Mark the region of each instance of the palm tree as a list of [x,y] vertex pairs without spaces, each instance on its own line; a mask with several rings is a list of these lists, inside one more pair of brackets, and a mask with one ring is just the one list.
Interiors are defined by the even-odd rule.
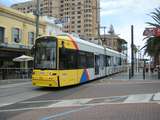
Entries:
[[160,28],[160,6],[158,9],[157,7],[153,13],[152,11],[150,15],[155,22],[156,23],[147,22],[147,24],[148,24],[155,27]]
[[[156,37],[158,36],[151,36],[144,38],[146,39],[146,43],[144,47],[142,48],[145,48],[145,54],[148,53],[148,55],[149,55],[154,58],[154,65],[158,65],[160,62],[159,58],[160,56],[160,36]],[[156,28],[160,28],[160,6],[158,9],[157,7],[153,13],[152,11],[150,15],[155,22],[156,23],[147,22],[147,24]]]
[[145,54],[149,53],[147,54],[154,58],[155,64],[155,65],[159,64],[159,57],[157,56],[160,56],[160,37],[149,37],[146,42],[145,47],[144,45],[145,50]]

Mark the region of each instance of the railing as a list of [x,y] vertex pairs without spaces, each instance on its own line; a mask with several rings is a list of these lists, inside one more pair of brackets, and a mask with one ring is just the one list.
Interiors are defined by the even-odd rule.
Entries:
[[31,78],[32,68],[25,69],[19,68],[0,68],[0,80],[11,79],[30,79]]

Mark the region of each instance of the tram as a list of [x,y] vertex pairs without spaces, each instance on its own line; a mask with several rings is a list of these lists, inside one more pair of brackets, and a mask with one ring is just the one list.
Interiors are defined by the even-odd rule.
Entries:
[[92,43],[73,36],[68,34],[63,34],[65,35],[51,36],[42,36],[36,39],[35,43],[34,52],[34,68],[32,74],[32,83],[34,86],[49,87],[61,87],[79,84],[99,78],[112,74],[122,71],[125,69],[126,61],[126,55],[123,54],[113,50],[106,48],[103,46]]

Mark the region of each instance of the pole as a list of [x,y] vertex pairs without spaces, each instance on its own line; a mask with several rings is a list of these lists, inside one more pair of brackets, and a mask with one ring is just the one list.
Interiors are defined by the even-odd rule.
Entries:
[[143,72],[143,80],[145,80],[145,75],[146,65],[146,61],[144,59],[144,63]]
[[106,27],[104,25],[104,43],[105,41],[105,31]]
[[100,5],[98,1],[96,0],[96,8],[95,6],[96,12],[96,16],[97,26],[98,40],[98,44],[100,44],[100,40],[102,43],[102,39],[100,33],[100,18],[99,20],[100,16]]
[[133,78],[134,74],[134,40],[133,35],[134,37],[133,32],[134,34],[134,28],[132,24],[131,27],[131,75]]
[[106,32],[105,34],[106,26],[104,26],[99,28],[102,28],[104,33],[104,37],[102,43],[102,45],[105,41],[105,36]]
[[40,10],[39,11],[40,5],[39,0],[37,0],[36,7],[36,13],[35,11],[36,19],[36,37],[40,36],[39,35],[39,22]]

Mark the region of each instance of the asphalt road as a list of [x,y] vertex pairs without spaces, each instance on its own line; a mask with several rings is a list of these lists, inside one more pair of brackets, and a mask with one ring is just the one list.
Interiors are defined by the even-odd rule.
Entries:
[[13,84],[6,85],[0,86],[0,120],[60,120],[120,120],[160,120],[160,113],[159,115],[160,108],[160,81],[156,80],[149,80],[151,81],[145,80],[116,80],[108,78],[104,78],[99,80],[98,80],[81,85],[58,89],[52,88],[43,88],[33,87],[30,82]]

